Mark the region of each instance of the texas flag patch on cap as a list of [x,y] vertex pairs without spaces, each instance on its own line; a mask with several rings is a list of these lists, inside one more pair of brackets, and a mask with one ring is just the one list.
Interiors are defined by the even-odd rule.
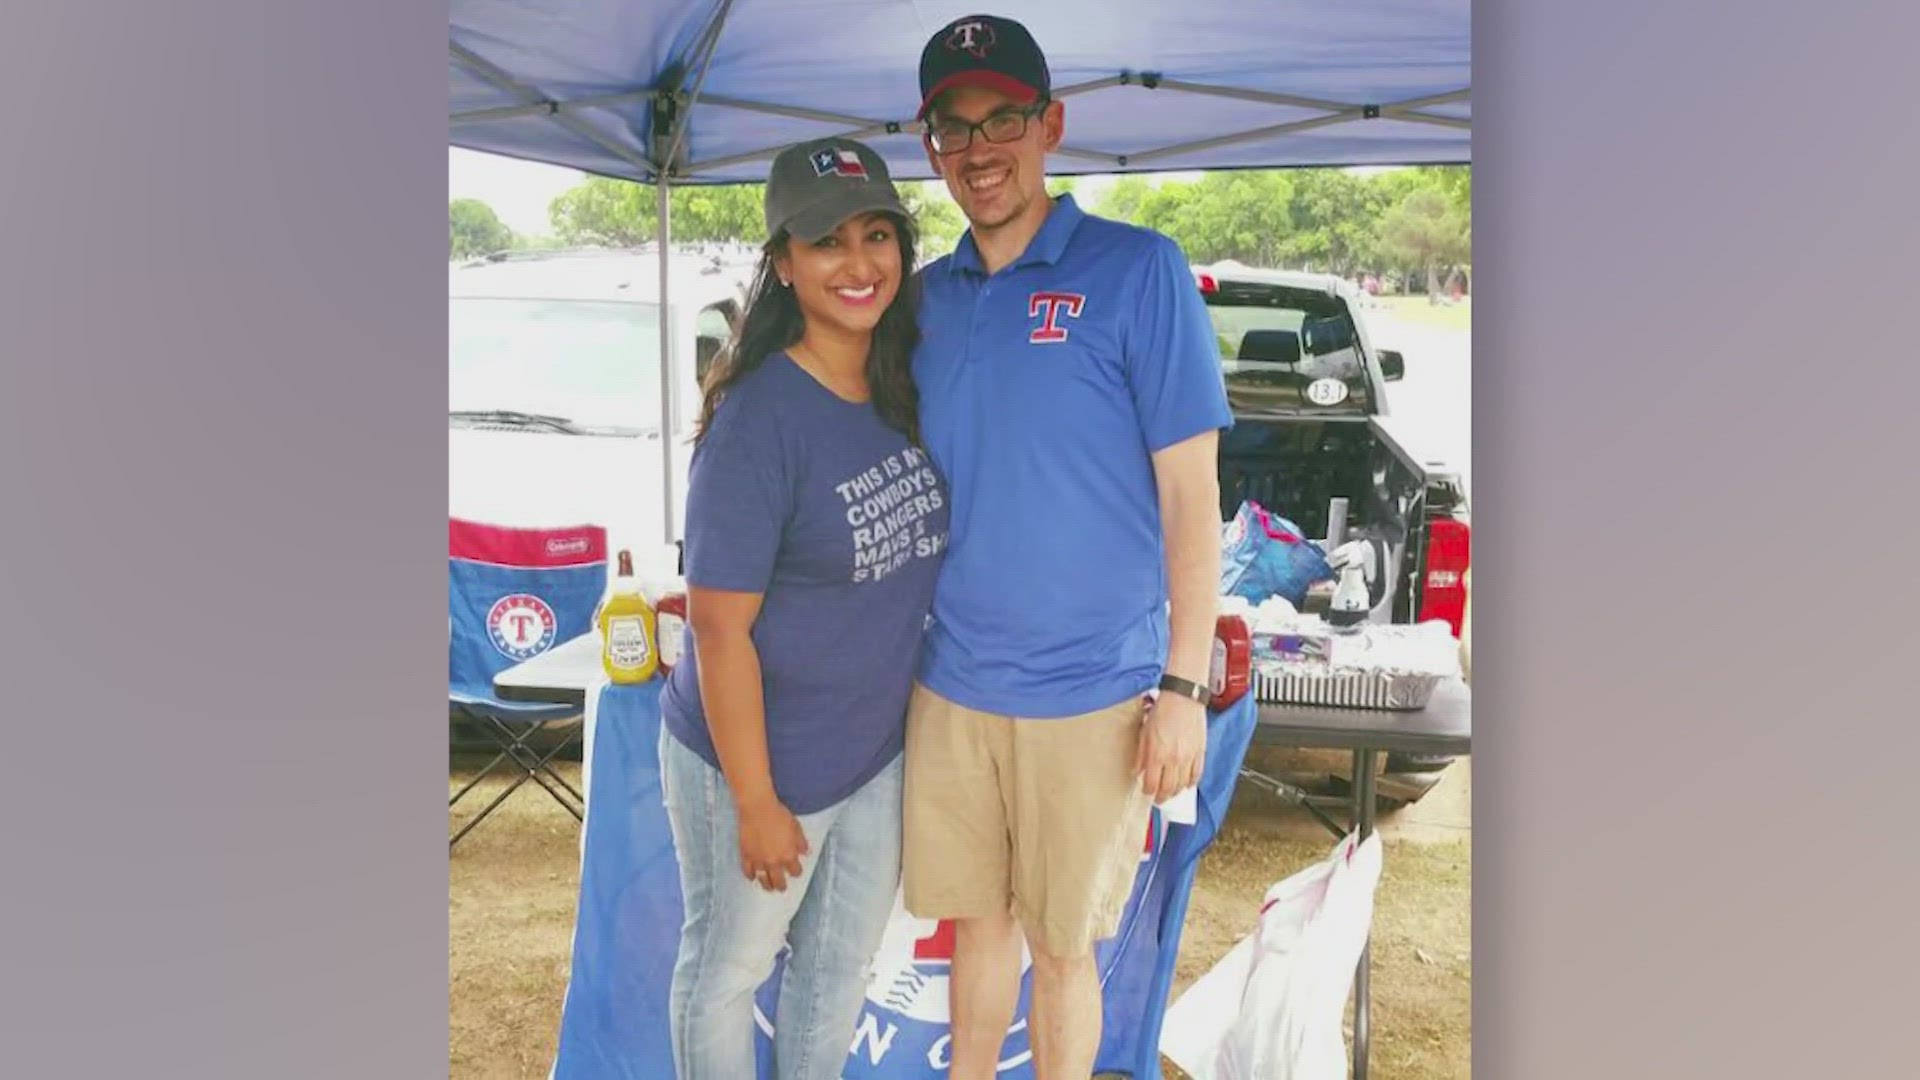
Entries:
[[854,150],[842,148],[824,148],[813,154],[811,160],[817,176],[825,176],[832,175],[865,180],[868,176],[867,170]]

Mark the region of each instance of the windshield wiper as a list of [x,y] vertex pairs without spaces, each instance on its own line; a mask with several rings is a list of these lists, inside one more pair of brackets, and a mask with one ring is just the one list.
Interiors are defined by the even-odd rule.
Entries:
[[587,434],[584,430],[567,418],[509,410],[454,410],[449,412],[450,420],[467,422],[477,425],[493,425],[533,429],[566,434]]
[[510,410],[454,410],[449,412],[450,420],[466,425],[482,427],[491,426],[570,435],[657,439],[657,428],[636,428],[613,425],[584,425],[568,418]]

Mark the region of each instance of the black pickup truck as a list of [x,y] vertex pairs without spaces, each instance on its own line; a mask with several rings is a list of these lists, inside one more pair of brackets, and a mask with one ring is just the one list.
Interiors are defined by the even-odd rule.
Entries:
[[[1397,352],[1377,349],[1369,339],[1357,291],[1338,277],[1224,265],[1194,267],[1195,278],[1214,321],[1235,428],[1222,439],[1219,465],[1222,522],[1233,517],[1243,500],[1252,500],[1294,522],[1311,538],[1326,541],[1334,499],[1347,500],[1343,539],[1374,539],[1389,571],[1374,583],[1372,620],[1393,623],[1445,620],[1459,638],[1465,614],[1471,528],[1464,486],[1458,471],[1417,456],[1392,435],[1386,389],[1404,375],[1404,358]],[[1390,754],[1385,769],[1405,779],[1393,787],[1419,797],[1451,759]]]

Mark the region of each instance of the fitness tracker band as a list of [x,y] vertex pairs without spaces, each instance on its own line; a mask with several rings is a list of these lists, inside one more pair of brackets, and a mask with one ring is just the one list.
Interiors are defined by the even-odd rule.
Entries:
[[1159,681],[1159,689],[1164,692],[1176,694],[1193,700],[1203,705],[1207,704],[1211,698],[1211,691],[1204,685],[1169,674],[1164,674]]

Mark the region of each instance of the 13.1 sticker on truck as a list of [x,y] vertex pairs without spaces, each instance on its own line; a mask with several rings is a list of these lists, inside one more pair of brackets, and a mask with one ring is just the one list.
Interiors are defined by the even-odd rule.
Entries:
[[1349,388],[1343,380],[1329,377],[1316,380],[1306,387],[1306,396],[1313,404],[1325,407],[1338,405],[1345,401],[1349,395]]

